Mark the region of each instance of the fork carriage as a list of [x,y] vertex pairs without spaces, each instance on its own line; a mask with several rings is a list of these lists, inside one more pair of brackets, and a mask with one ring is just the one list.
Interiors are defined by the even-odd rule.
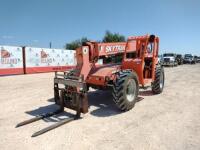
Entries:
[[[85,82],[83,80],[83,76],[80,77],[69,75],[71,73],[67,72],[63,72],[61,73],[55,72],[54,85],[54,95],[55,103],[59,105],[62,110],[64,110],[64,107],[71,109],[76,111],[76,116],[79,117],[80,117],[80,113],[84,113],[84,114],[88,112],[88,105],[87,90],[87,86]],[[60,88],[59,85],[63,85],[65,87]]]

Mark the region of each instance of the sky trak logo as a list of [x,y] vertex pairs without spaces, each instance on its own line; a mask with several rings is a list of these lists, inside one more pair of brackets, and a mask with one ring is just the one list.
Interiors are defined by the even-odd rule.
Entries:
[[17,64],[19,62],[17,58],[9,58],[12,56],[12,52],[11,54],[8,50],[2,49],[1,52],[1,64]]
[[105,52],[107,53],[118,52],[123,52],[125,50],[125,46],[119,45],[114,45],[110,46],[106,46],[105,48]]

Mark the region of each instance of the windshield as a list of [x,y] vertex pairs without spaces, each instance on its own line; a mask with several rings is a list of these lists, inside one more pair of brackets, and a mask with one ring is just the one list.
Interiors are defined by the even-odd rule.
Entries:
[[162,56],[164,57],[173,57],[175,55],[172,53],[167,53]]
[[123,55],[124,54],[120,54],[116,55],[112,55],[105,57],[107,56],[105,56],[98,58],[103,60],[102,64],[103,63],[104,64],[115,63],[122,63]]
[[181,55],[177,55],[177,58],[181,58],[183,56]]
[[194,57],[190,54],[185,54],[185,58],[191,58]]

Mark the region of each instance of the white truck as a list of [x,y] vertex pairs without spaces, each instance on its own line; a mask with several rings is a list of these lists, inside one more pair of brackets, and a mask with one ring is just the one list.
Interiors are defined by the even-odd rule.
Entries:
[[171,67],[176,66],[178,65],[178,63],[176,59],[176,54],[174,53],[166,53],[164,54],[163,55],[163,65],[166,66],[173,66]]
[[184,61],[183,59],[184,64],[195,64],[196,62],[194,56],[191,55],[193,54],[185,54],[184,57]]

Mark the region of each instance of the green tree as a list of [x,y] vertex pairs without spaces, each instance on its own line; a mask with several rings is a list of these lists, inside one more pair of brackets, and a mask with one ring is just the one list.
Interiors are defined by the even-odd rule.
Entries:
[[102,41],[103,42],[107,42],[105,43],[110,42],[124,42],[125,40],[125,36],[121,35],[118,33],[111,33],[110,31],[106,31],[105,35]]
[[75,50],[79,47],[82,46],[82,43],[89,41],[86,37],[83,37],[83,38],[73,41],[69,43],[66,43],[65,48],[66,49]]

